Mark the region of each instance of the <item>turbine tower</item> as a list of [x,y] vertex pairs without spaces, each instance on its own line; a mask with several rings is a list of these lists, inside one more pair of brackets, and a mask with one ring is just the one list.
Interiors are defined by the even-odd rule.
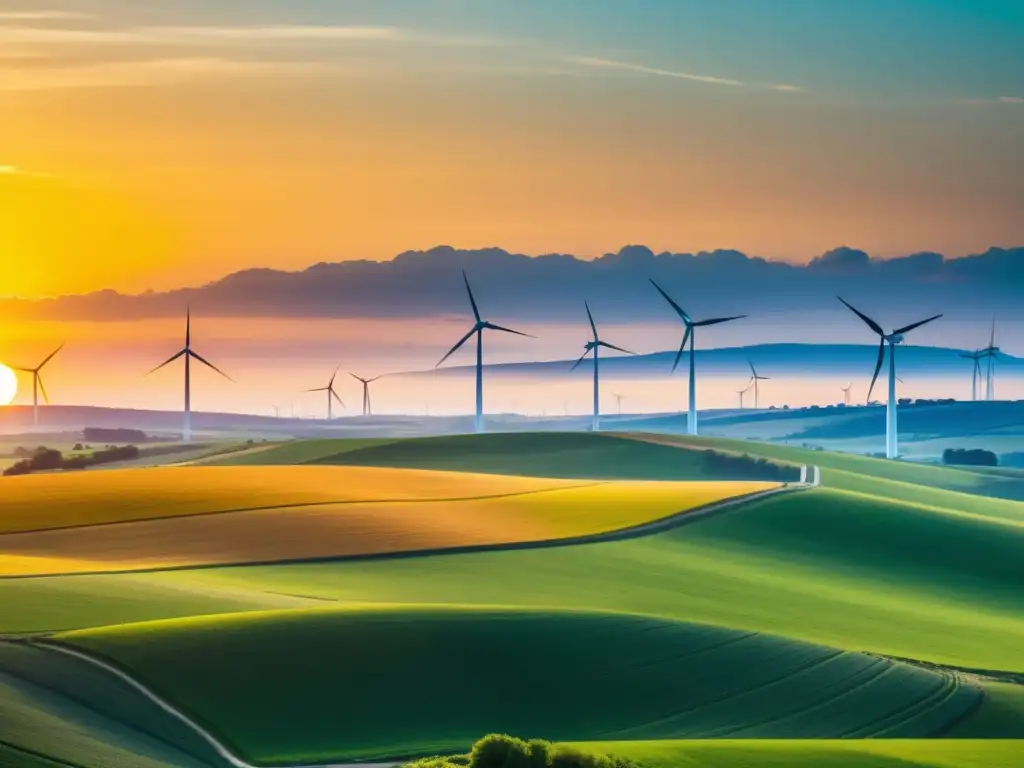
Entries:
[[736,390],[736,392],[739,396],[739,408],[742,410],[744,407],[743,402],[743,397],[750,389],[753,383],[753,379],[749,380],[744,388],[740,390]]
[[373,382],[381,378],[381,375],[370,379],[365,379],[354,374],[355,373],[349,373],[353,378],[362,383],[363,389],[363,401],[362,406],[363,410],[362,415],[367,416],[372,415],[372,411],[369,386]]
[[185,347],[163,363],[150,371],[146,375],[152,374],[173,362],[179,358],[184,356],[184,417],[182,439],[186,442],[190,442],[192,438],[191,413],[191,360],[194,359],[210,368],[228,380],[233,381],[228,375],[194,351],[191,347],[191,331],[190,308],[187,309],[186,324]]
[[599,383],[599,348],[603,347],[629,354],[634,353],[604,341],[600,339],[588,304],[584,302],[593,335],[593,339],[585,344],[585,350],[583,354],[573,365],[570,370],[575,370],[589,354],[593,354],[594,369],[593,374],[593,415],[592,428],[595,432],[599,430],[600,424]]
[[334,389],[334,384],[338,371],[337,369],[330,379],[328,385],[324,387],[306,390],[306,392],[325,392],[327,397],[327,404],[328,420],[333,420],[333,403],[335,400],[344,407],[344,403]]
[[1001,352],[1000,348],[995,345],[995,318],[993,317],[991,329],[990,341],[989,346],[978,352],[983,358],[987,358],[985,392],[985,401],[993,401],[995,398],[994,383],[994,365],[998,358]]
[[61,344],[58,348],[45,358],[39,365],[34,368],[30,368],[20,367],[15,370],[32,375],[33,389],[33,425],[39,426],[39,404],[38,399],[41,391],[46,405],[50,402],[42,380],[41,373],[42,369],[62,350],[65,344]]
[[747,360],[752,373],[752,381],[754,390],[755,400],[754,407],[756,411],[759,407],[759,393],[758,382],[761,380],[769,380],[771,378],[760,376],[757,372],[751,360]]
[[468,333],[458,341],[436,365],[435,369],[439,367],[471,338],[476,335],[477,348],[476,363],[476,394],[475,431],[480,434],[484,431],[483,408],[483,330],[493,330],[533,338],[531,335],[493,324],[482,319],[476,303],[465,271],[463,271],[463,277],[475,320],[475,324]]
[[921,326],[942,317],[942,313],[897,329],[888,334],[873,320],[862,313],[840,297],[836,297],[848,308],[864,321],[880,338],[880,342],[875,370],[868,392],[867,401],[870,402],[871,394],[884,360],[886,342],[889,346],[889,362],[888,399],[886,409],[886,457],[891,459],[898,457],[897,408],[896,383],[897,382],[895,355],[896,346],[904,340],[904,334]]
[[844,394],[844,405],[849,406],[851,402],[851,398],[852,382],[846,387],[841,387],[841,390]]
[[688,341],[690,342],[689,390],[688,431],[691,435],[697,435],[697,424],[695,378],[695,328],[718,324],[746,317],[745,315],[717,318],[699,321],[694,321],[652,278],[651,282],[670,305],[685,325],[685,332],[671,371],[675,371],[684,352]]
[[615,393],[613,396],[615,397],[617,405],[617,412],[618,416],[622,416],[622,402],[624,398],[622,394]]
[[961,353],[959,356],[966,359],[972,360],[974,364],[972,374],[972,401],[978,401],[978,381],[981,375],[981,369],[980,360],[988,356],[983,351],[977,351]]

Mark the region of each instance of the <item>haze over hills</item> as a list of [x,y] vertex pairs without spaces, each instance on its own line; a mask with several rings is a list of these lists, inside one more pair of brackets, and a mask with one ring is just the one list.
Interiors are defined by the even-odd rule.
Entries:
[[389,261],[356,260],[317,264],[297,273],[257,268],[237,272],[205,286],[127,296],[112,290],[41,300],[6,299],[0,306],[9,317],[69,320],[101,320],[180,315],[185,302],[192,302],[205,313],[226,316],[335,317],[401,317],[461,313],[465,299],[458,272],[468,270],[478,291],[487,297],[487,313],[540,321],[574,318],[584,297],[607,312],[637,321],[663,317],[665,308],[654,298],[647,278],[660,280],[701,311],[713,296],[716,311],[756,314],[840,313],[833,295],[840,289],[850,298],[901,316],[930,310],[1020,318],[1019,290],[1024,284],[1024,247],[991,250],[955,259],[928,252],[888,259],[871,258],[866,252],[842,246],[801,265],[764,259],[728,249],[697,253],[655,253],[644,245],[631,245],[588,261],[565,253],[532,257],[495,248],[461,250],[446,246],[402,253]]

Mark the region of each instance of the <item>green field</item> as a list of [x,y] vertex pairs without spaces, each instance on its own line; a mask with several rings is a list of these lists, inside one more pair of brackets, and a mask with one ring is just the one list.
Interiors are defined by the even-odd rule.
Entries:
[[[770,636],[640,617],[580,613],[408,608],[404,609],[310,610],[182,620],[60,634],[55,639],[112,660],[213,728],[250,761],[274,763],[376,758],[465,750],[479,734],[505,729],[552,739],[647,739],[716,737],[832,738],[845,737],[921,737],[939,733],[976,707],[982,692],[954,677],[881,659]],[[440,697],[425,708],[423,694]]]
[[588,743],[579,745],[600,752],[620,754],[638,761],[646,768],[1012,768],[1019,764],[1022,744],[1018,741],[996,740],[952,742],[947,740],[787,741],[723,741],[678,741]]
[[[743,503],[726,513],[639,538],[564,547],[413,556],[400,559],[233,566],[166,572],[0,579],[0,635],[87,630],[65,638],[118,661],[217,728],[247,753],[271,761],[313,756],[336,760],[462,750],[488,730],[570,741],[618,742],[605,750],[634,756],[647,768],[822,765],[861,768],[1002,768],[1023,744],[998,740],[1024,737],[1024,688],[1008,681],[1024,672],[1024,505],[1007,497],[1018,473],[914,464],[742,441],[663,436],[525,434],[385,441],[301,441],[244,451],[218,461],[313,464],[297,467],[172,468],[159,472],[243,472],[179,485],[168,495],[131,472],[102,474],[125,479],[117,505],[71,505],[48,493],[43,498],[52,515],[112,522],[129,516],[165,518],[247,506],[247,499],[299,494],[315,505],[337,497],[340,486],[318,473],[377,472],[390,489],[404,472],[441,468],[444,484],[419,485],[418,499],[473,498],[506,483],[513,493],[554,492],[583,483],[579,517],[636,517],[636,498],[598,484],[607,479],[707,479],[704,450],[822,467],[824,487]],[[949,703],[981,691],[956,717],[922,702],[920,717],[889,732],[873,701],[895,704],[924,680],[961,680],[948,670],[893,664],[891,657],[990,673],[995,679],[968,677],[950,693]],[[890,667],[913,681],[871,699],[874,684],[844,694],[843,682],[823,674],[855,661]],[[752,680],[810,651],[839,655],[759,688]],[[17,520],[39,522],[39,506],[28,491],[17,493]],[[266,691],[231,692],[254,668],[268,673]],[[692,686],[720,702],[687,710],[678,700]],[[726,639],[720,651],[686,655],[712,634]],[[396,680],[387,699],[377,698],[369,674]],[[493,522],[493,504],[479,503],[463,519]],[[554,532],[565,512],[532,507]],[[310,473],[307,481],[280,488],[286,469]],[[369,499],[367,484],[341,489],[348,500]],[[885,740],[793,741],[874,734]],[[610,685],[614,707],[593,687]],[[937,742],[892,737],[952,736]],[[548,671],[531,677],[527,661]],[[670,696],[660,685],[680,679]],[[924,729],[921,718],[943,721]]]

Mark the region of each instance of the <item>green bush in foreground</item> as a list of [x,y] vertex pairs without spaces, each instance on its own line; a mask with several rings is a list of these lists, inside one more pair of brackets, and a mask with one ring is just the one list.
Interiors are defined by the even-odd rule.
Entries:
[[494,768],[639,768],[632,761],[620,757],[596,754],[565,745],[554,745],[542,740],[525,741],[508,735],[491,734],[476,742],[468,756],[440,757],[425,758],[408,764],[403,768]]

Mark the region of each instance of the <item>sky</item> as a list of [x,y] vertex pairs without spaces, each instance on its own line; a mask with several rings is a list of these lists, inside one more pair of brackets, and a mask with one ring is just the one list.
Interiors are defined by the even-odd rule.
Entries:
[[297,270],[320,261],[384,259],[413,248],[498,246],[527,254],[566,252],[593,257],[632,242],[674,252],[726,248],[797,263],[844,243],[884,257],[929,249],[955,255],[1024,244],[1024,4],[1011,0],[516,0],[0,0],[0,263],[0,296],[41,297],[111,288],[131,292],[196,285],[253,265]]

